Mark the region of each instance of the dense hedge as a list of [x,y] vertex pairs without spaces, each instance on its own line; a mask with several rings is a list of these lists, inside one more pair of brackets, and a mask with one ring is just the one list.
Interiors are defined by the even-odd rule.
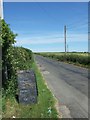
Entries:
[[6,83],[6,82],[9,78],[10,80],[12,76],[11,77],[10,71],[12,71],[12,67],[11,62],[8,58],[9,58],[9,52],[8,51],[12,46],[15,42],[15,40],[16,34],[13,33],[10,28],[8,24],[3,20],[1,20],[1,37],[0,41],[2,49],[2,83],[4,88]]
[[10,47],[10,49],[8,51],[9,54],[8,59],[9,61],[7,62],[10,62],[12,66],[13,70],[17,71],[18,70],[30,69],[32,61],[32,51],[28,49],[21,47]]
[[1,20],[2,29],[0,29],[1,36],[0,39],[0,47],[2,47],[2,84],[6,94],[10,94],[11,96],[11,94],[15,95],[17,88],[17,71],[19,70],[30,69],[32,64],[32,51],[28,49],[21,47],[14,47],[14,45],[15,41],[16,43],[15,38],[17,35],[18,34],[14,34],[11,30],[8,24],[3,20]]
[[11,94],[14,95],[17,93],[17,86],[18,88],[17,79],[17,71],[20,70],[30,69],[32,66],[33,59],[32,58],[32,51],[28,49],[21,47],[13,47],[13,46],[9,48],[8,51],[9,55],[8,53],[8,61],[9,69],[10,79],[7,80],[6,85],[6,94],[9,95]]
[[[39,53],[39,55],[41,55],[45,57],[48,57],[53,58],[59,61],[70,62],[78,64],[81,64],[86,66],[90,65],[90,55],[86,53],[81,54],[79,53],[68,53],[64,54],[66,53],[63,53],[59,54],[61,53],[57,54],[52,53],[54,54],[52,54],[48,53],[50,54],[46,53]],[[86,54],[87,54],[87,55],[86,56]]]

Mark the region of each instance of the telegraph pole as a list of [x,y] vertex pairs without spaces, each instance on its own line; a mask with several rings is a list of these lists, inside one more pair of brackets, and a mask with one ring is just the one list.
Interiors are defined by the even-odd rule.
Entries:
[[1,10],[0,15],[1,19],[3,19],[3,0],[0,0],[0,12]]
[[67,43],[67,52],[69,52],[69,47]]
[[65,54],[66,52],[66,24],[64,27],[64,34],[65,46]]

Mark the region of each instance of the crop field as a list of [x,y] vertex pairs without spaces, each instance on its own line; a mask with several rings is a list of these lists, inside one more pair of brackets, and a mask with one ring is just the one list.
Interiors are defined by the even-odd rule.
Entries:
[[81,66],[88,68],[88,67],[90,64],[90,57],[89,53],[83,52],[70,52],[66,53],[62,52],[41,52],[43,53],[38,53],[36,54],[42,55],[42,56],[51,58],[56,60],[59,61],[71,63]]
[[[45,55],[43,54],[52,55],[62,55],[66,53],[63,52],[42,52],[37,54],[42,54]],[[69,54],[79,55],[88,56],[89,53],[85,52],[67,52],[66,54],[70,55]]]

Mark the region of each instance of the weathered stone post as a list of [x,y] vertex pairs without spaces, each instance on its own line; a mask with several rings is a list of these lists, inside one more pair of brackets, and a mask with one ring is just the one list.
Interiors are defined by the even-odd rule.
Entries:
[[18,74],[18,82],[19,96],[19,103],[28,104],[36,103],[37,101],[38,90],[37,89],[36,77],[34,71],[32,70],[21,70],[23,71],[19,71]]

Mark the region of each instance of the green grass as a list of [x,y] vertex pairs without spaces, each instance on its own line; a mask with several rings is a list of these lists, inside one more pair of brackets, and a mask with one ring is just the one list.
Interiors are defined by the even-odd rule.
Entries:
[[11,117],[15,116],[15,118],[57,118],[57,114],[58,116],[55,106],[55,99],[54,99],[52,94],[45,84],[45,83],[42,76],[35,63],[34,62],[32,66],[35,71],[37,80],[38,92],[38,100],[37,104],[27,105],[18,104],[18,103],[15,98],[14,96],[8,96],[3,98],[3,118],[13,118]]

